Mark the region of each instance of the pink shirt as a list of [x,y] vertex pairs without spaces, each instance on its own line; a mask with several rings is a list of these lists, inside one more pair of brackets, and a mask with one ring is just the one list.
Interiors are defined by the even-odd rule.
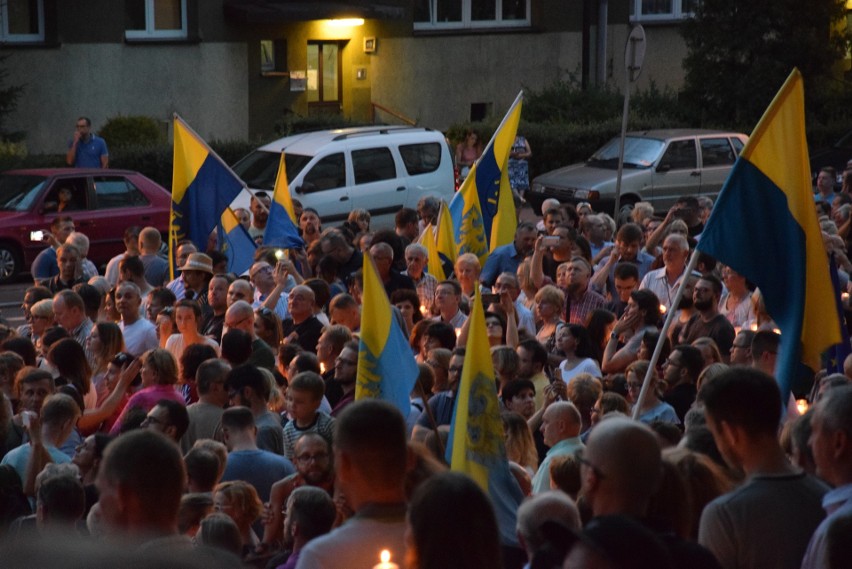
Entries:
[[160,399],[167,399],[175,401],[185,405],[184,399],[176,390],[174,385],[160,385],[156,385],[144,388],[131,396],[118,418],[113,425],[109,433],[114,436],[118,435],[125,415],[130,409],[139,408],[147,412],[155,406]]

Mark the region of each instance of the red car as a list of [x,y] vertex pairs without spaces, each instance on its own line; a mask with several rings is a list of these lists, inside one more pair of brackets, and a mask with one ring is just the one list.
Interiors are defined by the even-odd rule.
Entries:
[[99,266],[108,262],[110,258],[124,251],[123,234],[126,227],[133,225],[157,227],[164,236],[168,233],[171,195],[167,190],[143,175],[132,171],[105,169],[63,169],[12,170],[0,174],[0,281],[7,281],[19,273],[27,271],[38,253],[45,248],[45,243],[31,238],[34,231],[48,231],[52,220],[59,215],[70,215],[74,221],[76,230],[85,234],[90,240],[89,259]]

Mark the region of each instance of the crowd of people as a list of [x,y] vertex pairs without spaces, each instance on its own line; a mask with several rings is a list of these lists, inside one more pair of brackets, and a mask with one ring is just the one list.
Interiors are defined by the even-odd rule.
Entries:
[[[114,564],[144,560],[210,567],[315,568],[633,568],[838,568],[852,565],[849,536],[852,514],[852,358],[841,373],[819,372],[793,388],[811,409],[787,402],[773,377],[780,336],[754,287],[735,271],[702,254],[694,272],[686,275],[687,262],[714,204],[707,198],[682,197],[663,218],[642,202],[620,223],[586,203],[569,205],[546,201],[539,219],[519,222],[513,242],[493,250],[484,265],[471,253],[444,262],[445,281],[432,276],[420,234],[437,219],[441,203],[428,197],[396,214],[394,228],[373,228],[368,211],[357,211],[340,227],[322,229],[320,213],[295,204],[305,249],[285,252],[260,246],[246,275],[231,275],[213,237],[205,252],[185,241],[175,251],[177,277],[172,278],[157,229],[129,227],[124,234],[125,251],[110,261],[102,277],[87,258],[88,240],[65,214],[56,217],[23,301],[26,325],[0,330],[0,555],[12,567],[64,564],[69,558]],[[525,500],[505,518],[497,486],[486,493],[467,475],[449,471],[446,450],[471,327],[468,317],[478,291],[482,297],[505,438],[505,461]],[[360,328],[374,316],[360,311],[365,257],[371,258],[409,343],[419,371],[407,415],[383,400],[355,400]],[[847,194],[818,201],[827,251],[841,253],[841,270],[852,269],[845,258]],[[263,237],[270,198],[260,193],[238,217],[253,236]],[[675,324],[663,335],[662,319],[673,310]],[[651,355],[661,342],[660,364],[651,366]],[[647,375],[647,396],[638,401]]]

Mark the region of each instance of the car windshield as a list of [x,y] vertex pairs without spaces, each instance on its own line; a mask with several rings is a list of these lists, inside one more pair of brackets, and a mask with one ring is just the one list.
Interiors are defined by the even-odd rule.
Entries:
[[[251,189],[273,191],[280,162],[280,153],[260,150],[256,150],[243,158],[232,167],[234,171]],[[311,159],[311,157],[297,154],[285,154],[285,160],[288,182],[291,182]]]
[[[631,136],[627,136],[625,140],[624,163],[625,168],[641,169],[651,167],[659,157],[665,146],[664,141],[655,139]],[[592,167],[618,169],[620,138],[614,138],[591,156],[587,163]]]
[[25,211],[29,209],[35,201],[44,185],[47,178],[45,176],[33,175],[24,175],[6,174],[0,176],[0,210],[7,211]]

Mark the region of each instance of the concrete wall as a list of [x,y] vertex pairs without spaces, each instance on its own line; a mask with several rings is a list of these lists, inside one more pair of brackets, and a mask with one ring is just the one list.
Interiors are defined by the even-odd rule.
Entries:
[[380,53],[373,59],[373,100],[416,120],[422,125],[443,129],[455,122],[468,120],[472,103],[490,103],[493,114],[503,114],[523,86],[537,88],[579,71],[581,46],[579,33],[560,33],[489,36],[484,35],[401,38],[390,38],[383,41]]
[[91,116],[95,131],[109,118],[118,115],[145,115],[167,122],[176,111],[205,139],[247,138],[249,109],[247,89],[246,46],[241,43],[163,44],[135,45],[98,43],[94,44],[66,43],[55,49],[15,50],[5,64],[9,72],[9,83],[26,85],[16,112],[5,126],[12,131],[27,131],[26,143],[31,153],[63,153],[74,130],[74,122],[79,115]]

